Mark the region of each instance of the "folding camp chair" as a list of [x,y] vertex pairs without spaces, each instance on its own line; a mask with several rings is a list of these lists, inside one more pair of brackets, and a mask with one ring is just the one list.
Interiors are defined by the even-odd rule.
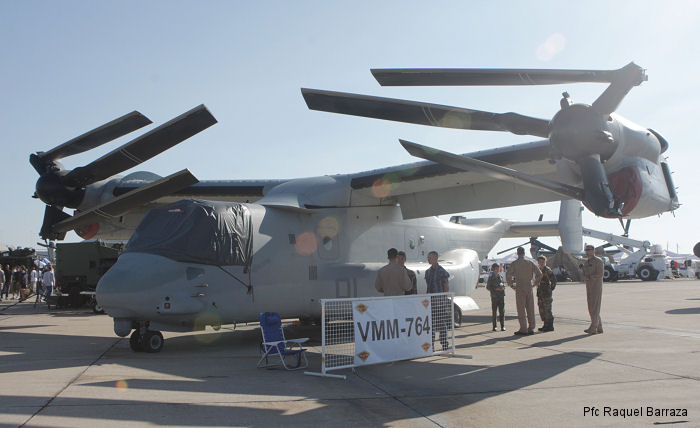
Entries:
[[[276,356],[279,356],[281,364],[286,370],[294,370],[308,367],[308,361],[305,354],[306,350],[300,345],[308,340],[308,338],[294,339],[285,339],[280,317],[279,313],[273,312],[266,312],[260,314],[259,318],[262,336],[261,350],[262,356],[256,367],[269,367],[279,365],[278,363],[269,363],[268,358],[276,359]],[[296,356],[296,365],[292,366],[287,364],[286,358],[291,356]],[[304,364],[302,367],[302,356]]]

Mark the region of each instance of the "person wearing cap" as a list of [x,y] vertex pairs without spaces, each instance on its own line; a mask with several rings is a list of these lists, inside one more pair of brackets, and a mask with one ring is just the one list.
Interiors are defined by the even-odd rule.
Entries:
[[391,248],[387,252],[389,263],[383,267],[378,271],[375,283],[375,287],[378,292],[382,292],[386,296],[395,296],[404,295],[404,292],[411,289],[411,283],[405,267],[398,264],[397,260],[398,252],[395,248]]
[[603,275],[604,271],[604,264],[603,260],[595,255],[595,248],[591,245],[585,245],[585,251],[587,258],[582,267],[586,288],[587,301],[589,314],[591,319],[591,324],[584,332],[590,334],[598,334],[603,333],[602,323],[600,315],[602,296]]
[[534,301],[532,288],[540,283],[542,273],[536,264],[529,260],[525,259],[525,250],[521,247],[517,247],[517,253],[518,259],[511,263],[510,269],[507,272],[507,282],[510,287],[515,289],[516,293],[516,305],[520,329],[513,334],[518,335],[529,335],[534,334],[534,329],[536,325],[534,310]]

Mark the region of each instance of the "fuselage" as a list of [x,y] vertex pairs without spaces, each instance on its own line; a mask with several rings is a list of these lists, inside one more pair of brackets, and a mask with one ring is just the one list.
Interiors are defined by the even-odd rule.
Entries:
[[424,272],[429,266],[425,260],[429,251],[439,251],[442,265],[450,272],[451,291],[458,296],[470,296],[478,280],[479,262],[510,227],[510,222],[496,219],[474,226],[454,224],[432,217],[403,221],[398,206],[315,209],[310,213],[244,203],[251,213],[253,254],[251,267],[181,262],[161,255],[126,251],[100,281],[97,290],[97,299],[108,314],[114,317],[117,334],[126,335],[134,322],[149,322],[152,329],[189,331],[202,329],[206,325],[217,325],[256,320],[260,312],[275,311],[286,317],[308,316],[317,318],[320,314],[319,299],[379,295],[374,286],[377,270],[386,264],[386,250],[392,246],[407,253],[407,266],[417,272],[419,293],[425,292]]

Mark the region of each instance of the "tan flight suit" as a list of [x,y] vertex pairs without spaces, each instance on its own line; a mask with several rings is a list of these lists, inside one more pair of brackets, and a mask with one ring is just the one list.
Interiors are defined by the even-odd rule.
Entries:
[[517,260],[511,263],[510,267],[507,272],[507,284],[512,287],[515,279],[516,291],[516,305],[521,333],[526,333],[534,330],[536,323],[534,308],[534,300],[532,291],[533,285],[539,285],[542,273],[536,264],[520,256]]
[[390,263],[379,269],[375,283],[376,291],[383,292],[385,296],[395,296],[404,295],[406,291],[410,290],[412,286],[411,282],[404,266],[396,263]]
[[598,257],[594,256],[583,262],[583,271],[586,289],[588,308],[591,320],[591,324],[587,330],[590,333],[601,333],[603,332],[600,314],[602,295],[604,264],[603,260]]

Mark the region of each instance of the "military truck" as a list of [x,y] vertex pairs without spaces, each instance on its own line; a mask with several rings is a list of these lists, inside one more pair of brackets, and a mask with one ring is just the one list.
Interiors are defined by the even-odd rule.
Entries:
[[123,248],[123,243],[110,243],[97,240],[74,243],[57,243],[56,248],[56,258],[55,279],[57,287],[64,293],[69,295],[69,304],[73,307],[80,307],[88,301],[95,313],[103,313],[102,309],[95,297],[95,291],[98,281],[117,260]]

